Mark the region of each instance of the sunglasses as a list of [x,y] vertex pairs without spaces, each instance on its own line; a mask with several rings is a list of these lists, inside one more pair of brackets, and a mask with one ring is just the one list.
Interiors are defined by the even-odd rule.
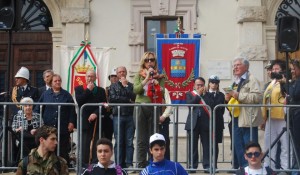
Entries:
[[248,153],[246,153],[246,155],[248,158],[252,158],[253,154],[255,158],[258,158],[259,157],[261,153],[259,152],[253,152],[255,153],[250,152]]
[[155,60],[155,58],[149,58],[151,59],[147,58],[143,60],[145,61],[143,62],[154,62]]

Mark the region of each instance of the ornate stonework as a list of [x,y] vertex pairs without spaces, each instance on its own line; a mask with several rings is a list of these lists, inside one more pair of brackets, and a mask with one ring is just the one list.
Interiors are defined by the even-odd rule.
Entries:
[[86,8],[71,8],[69,9],[62,9],[61,14],[61,19],[62,23],[89,23],[90,19],[90,9]]
[[249,7],[251,6],[246,7],[242,7],[244,6],[238,8],[237,17],[237,19],[238,23],[249,22],[265,22],[267,18],[267,10],[265,6],[255,6]]
[[176,16],[182,16],[183,20],[184,20],[183,27],[185,29],[185,33],[193,34],[194,33],[198,33],[197,24],[197,14],[196,10],[197,0],[131,0],[131,17],[130,28],[131,30],[128,35],[129,40],[128,43],[130,47],[131,57],[131,66],[130,70],[134,70],[129,72],[129,76],[133,76],[139,68],[138,66],[140,61],[141,56],[144,51],[144,20],[146,17],[169,16],[173,17]]
[[128,44],[131,46],[144,45],[144,37],[143,32],[131,32],[133,31],[129,32]]
[[159,5],[159,15],[168,15],[169,13],[169,0],[160,0]]
[[237,54],[245,57],[252,61],[257,61],[268,60],[267,55],[267,46],[265,45],[253,45],[249,46],[244,46],[239,48],[239,54]]

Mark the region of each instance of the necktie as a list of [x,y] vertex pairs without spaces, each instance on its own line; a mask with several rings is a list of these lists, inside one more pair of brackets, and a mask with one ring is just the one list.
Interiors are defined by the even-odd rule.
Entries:
[[23,96],[24,94],[24,89],[25,91],[24,87],[21,87],[21,90],[20,95]]

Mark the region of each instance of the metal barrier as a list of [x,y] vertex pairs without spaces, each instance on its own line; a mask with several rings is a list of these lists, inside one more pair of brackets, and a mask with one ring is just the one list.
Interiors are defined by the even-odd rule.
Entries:
[[[290,119],[289,108],[294,107],[300,108],[300,105],[268,105],[256,104],[258,105],[252,104],[245,104],[233,105],[221,104],[216,106],[213,110],[213,118],[215,118],[216,110],[217,108],[224,107],[232,107],[233,109],[232,113],[234,113],[235,108],[240,107],[260,107],[258,108],[264,107],[268,108],[269,111],[272,110],[272,108],[277,107],[281,107],[286,108],[286,121],[290,121]],[[289,130],[290,126],[290,122],[286,122],[286,126],[288,134],[289,140],[292,141],[288,143],[290,149],[291,145],[293,149],[293,151],[296,151],[294,147],[293,146],[294,144],[292,139],[290,139],[291,135]],[[282,170],[276,169],[272,169],[276,172],[300,172],[300,169],[293,169],[288,169]],[[216,169],[212,166],[211,169],[210,173],[215,174],[217,170],[218,171],[220,172],[223,171],[232,171],[237,169]],[[291,152],[289,148],[288,151],[288,166],[291,167],[290,160],[292,159],[291,154]],[[232,136],[232,142],[234,142],[234,122],[233,123],[232,130],[233,135]],[[214,133],[216,128],[215,121],[216,120],[213,120],[213,131]],[[250,139],[252,139],[252,129],[253,127],[251,122],[250,128],[251,128],[250,135]],[[212,164],[214,164],[216,160],[214,156],[209,158],[212,160]],[[213,150],[213,154],[215,151],[215,141],[214,139],[212,148]],[[269,112],[268,115],[268,119],[270,122],[271,117],[271,113]],[[272,146],[270,141],[270,145],[268,145],[269,149],[267,150],[271,150]],[[232,164],[234,164],[234,157],[232,153]],[[234,149],[234,144],[232,144],[232,152],[234,152],[235,148]],[[269,163],[271,160],[271,156],[269,153]],[[298,168],[299,166],[299,160],[296,160],[298,164]],[[231,119],[233,121],[234,115]],[[263,150],[263,145],[261,145],[262,147],[262,152]],[[251,117],[251,121],[252,121],[252,115]]]
[[[216,125],[215,118],[217,108],[226,107],[233,107],[233,111],[237,107],[266,107],[270,109],[274,107],[283,107],[282,105],[263,105],[247,104],[232,105],[222,104],[218,105],[212,110],[208,105],[192,104],[174,104],[170,105],[164,104],[119,104],[116,103],[108,105],[112,107],[117,105],[118,109],[118,118],[120,118],[120,107],[126,106],[127,107],[131,106],[137,109],[142,106],[151,106],[155,109],[159,107],[168,106],[173,106],[172,126],[173,136],[170,140],[173,145],[173,161],[178,161],[178,141],[179,125],[185,123],[179,122],[179,117],[182,107],[189,108],[191,110],[195,107],[204,106],[208,108],[211,117],[209,121],[210,123],[210,138],[213,138],[211,133],[215,133]],[[82,110],[89,106],[99,106],[99,115],[102,116],[102,108],[106,106],[102,103],[91,103],[83,105],[80,110],[76,104],[62,103],[33,103],[33,105],[54,105],[59,106],[59,111],[61,106],[68,105],[72,105],[76,107],[77,115],[77,136],[79,140],[77,147],[77,157],[76,166],[77,174],[80,174],[82,167],[82,127],[80,127],[82,124]],[[212,146],[210,150],[210,169],[207,169],[211,174],[215,174],[217,172],[225,172],[229,171],[233,172],[237,169],[233,169],[230,164],[230,167],[226,168],[221,168],[217,169],[213,166],[216,161],[214,155],[216,151],[215,148],[216,142],[214,139],[210,139],[209,142]],[[7,119],[6,113],[8,105],[15,105],[15,103],[0,103],[0,106],[3,106],[3,118],[2,122],[3,128],[3,140],[6,140],[7,125],[6,127]],[[2,142],[2,161],[1,165],[0,170],[11,169],[16,169],[17,167],[6,166],[5,158],[4,153],[6,153],[5,146],[6,142]],[[231,150],[225,150],[224,147],[224,141],[222,150],[223,154],[223,160],[217,163],[230,163],[230,161],[235,162],[234,158],[232,153],[232,158],[228,160],[224,160],[224,153]],[[187,159],[179,162],[186,163],[187,166],[186,171],[203,171],[206,169],[189,169],[189,164],[194,162],[189,162],[187,157]],[[154,122],[153,124],[155,127],[159,116],[154,109]],[[102,127],[101,129],[102,120],[99,116],[99,129],[98,131],[100,137],[101,135]],[[299,169],[289,169],[283,171],[288,172],[292,172],[293,171],[300,172]],[[288,108],[293,107],[300,107],[300,105],[284,105]],[[139,171],[142,169],[136,168],[126,169]],[[190,149],[192,153],[192,145],[190,145],[185,148]],[[183,117],[185,122],[187,116],[186,112]],[[195,131],[191,130],[191,135],[192,137]],[[118,127],[119,136],[120,134],[120,124]],[[137,131],[134,136],[137,137],[139,133]],[[287,112],[287,117],[289,121],[289,112]],[[60,121],[60,111],[58,117],[59,117],[58,121]],[[136,122],[136,130],[138,130],[138,126]],[[135,144],[136,146],[138,141],[136,138]],[[191,127],[193,124],[193,120],[191,120]],[[135,154],[135,158],[137,161],[137,154]],[[58,132],[60,132],[60,127],[58,127]],[[59,135],[58,137],[58,143],[60,140]],[[233,144],[232,151],[235,149]],[[235,139],[233,134],[232,140]],[[232,126],[232,134],[234,132]],[[28,104],[28,103],[21,104],[21,105]],[[281,171],[283,170],[274,170],[277,171]],[[138,117],[137,115],[132,117]],[[287,127],[289,128],[289,123]],[[21,138],[22,143],[23,138]],[[193,144],[193,141],[190,143]],[[268,146],[271,148],[271,145]],[[117,154],[119,154],[119,150]],[[59,148],[58,153],[59,155]],[[270,113],[269,116],[270,119]]]
[[[7,115],[8,111],[7,107],[10,106],[15,106],[16,104],[17,103],[7,102],[0,102],[0,107],[3,106],[3,110],[2,127],[3,128],[2,133],[2,138],[0,138],[2,144],[1,165],[0,170],[13,170],[17,169],[17,166],[7,166],[8,162],[5,161],[8,160],[13,161],[12,155],[9,149],[7,151],[5,146],[9,146],[9,143],[11,143],[11,138],[7,138],[8,134],[9,127],[8,120],[9,116]],[[41,122],[43,110],[42,112],[42,106],[47,106],[49,105],[54,106],[58,106],[58,122],[57,133],[58,131],[57,138],[58,143],[57,145],[59,145],[60,141],[60,134],[61,129],[60,125],[61,119],[60,110],[61,112],[61,106],[74,106],[77,114],[76,118],[78,119],[79,114],[78,111],[79,110],[78,105],[77,105],[73,103],[18,103],[18,105],[31,105],[35,106],[36,105],[40,105],[40,120]],[[24,132],[25,131],[21,130],[20,145],[20,155],[21,159],[23,157],[24,139]],[[60,150],[59,146],[57,146],[57,155],[60,155]],[[22,120],[22,126],[24,129],[24,120]],[[12,156],[9,159],[8,155]],[[8,157],[6,159],[5,155],[6,156]],[[10,119],[13,120],[13,118]],[[78,126],[78,121],[77,124]]]

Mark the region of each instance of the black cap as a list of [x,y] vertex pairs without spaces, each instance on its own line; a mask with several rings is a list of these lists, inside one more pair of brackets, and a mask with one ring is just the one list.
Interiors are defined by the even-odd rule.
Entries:
[[209,78],[209,82],[215,83],[219,83],[220,81],[219,77],[215,75],[211,75]]

